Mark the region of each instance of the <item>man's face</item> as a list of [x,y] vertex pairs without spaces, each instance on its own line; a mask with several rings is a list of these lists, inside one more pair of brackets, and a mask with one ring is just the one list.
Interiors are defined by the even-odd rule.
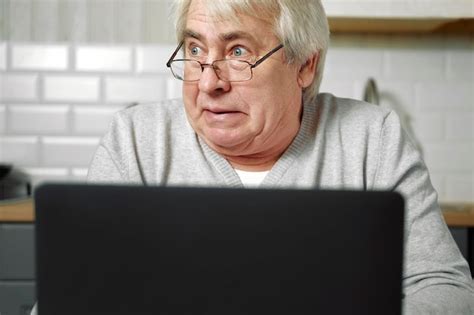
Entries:
[[[282,48],[255,68],[252,80],[241,82],[226,82],[219,79],[212,68],[205,68],[199,82],[183,82],[183,97],[188,118],[195,131],[203,138],[210,147],[224,156],[232,163],[234,158],[246,156],[259,158],[285,149],[299,130],[301,107],[302,85],[299,79],[300,65],[286,65]],[[211,63],[218,59],[237,58],[253,62],[281,43],[273,33],[271,25],[263,20],[244,15],[240,16],[241,24],[234,23],[230,20],[217,20],[208,16],[200,1],[192,1],[187,17],[184,46],[185,58],[196,59],[203,63]]]

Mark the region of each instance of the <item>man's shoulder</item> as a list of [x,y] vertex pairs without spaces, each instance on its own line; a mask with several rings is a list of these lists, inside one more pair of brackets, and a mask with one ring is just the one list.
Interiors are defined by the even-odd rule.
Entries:
[[149,103],[139,103],[133,104],[121,110],[117,114],[117,116],[127,120],[136,121],[143,121],[152,120],[156,122],[156,120],[166,120],[174,118],[178,118],[184,114],[182,101],[178,99],[173,99],[171,100],[165,100],[157,102]]
[[370,125],[383,124],[388,116],[394,111],[392,109],[365,102],[363,101],[354,99],[337,97],[331,94],[323,93],[318,95],[316,102],[316,107],[319,107],[319,110],[327,122],[336,122],[347,127],[354,126]]

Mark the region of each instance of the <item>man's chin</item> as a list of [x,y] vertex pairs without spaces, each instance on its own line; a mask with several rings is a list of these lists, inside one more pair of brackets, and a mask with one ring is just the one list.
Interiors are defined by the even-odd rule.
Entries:
[[220,130],[214,131],[215,130],[200,135],[210,147],[219,153],[226,155],[233,154],[238,154],[238,152],[247,147],[247,145],[250,141],[248,138],[234,131],[228,131]]

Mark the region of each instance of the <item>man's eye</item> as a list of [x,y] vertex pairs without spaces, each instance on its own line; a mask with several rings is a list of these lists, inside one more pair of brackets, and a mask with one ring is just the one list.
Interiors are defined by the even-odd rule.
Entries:
[[241,47],[234,47],[232,51],[232,55],[235,57],[241,57],[246,55],[247,54],[247,50],[245,48]]
[[199,55],[201,50],[200,48],[195,46],[196,47],[191,47],[190,52],[191,55],[195,56]]

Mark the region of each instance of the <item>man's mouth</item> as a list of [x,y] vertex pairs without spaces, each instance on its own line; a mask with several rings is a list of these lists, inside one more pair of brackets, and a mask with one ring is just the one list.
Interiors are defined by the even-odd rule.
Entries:
[[239,111],[222,110],[205,110],[207,111],[211,112],[210,113],[219,115],[223,114],[227,114],[240,113]]
[[239,120],[243,117],[244,113],[240,111],[233,110],[219,109],[205,109],[203,112],[204,116],[209,123],[214,122],[227,122],[225,123],[235,122]]

